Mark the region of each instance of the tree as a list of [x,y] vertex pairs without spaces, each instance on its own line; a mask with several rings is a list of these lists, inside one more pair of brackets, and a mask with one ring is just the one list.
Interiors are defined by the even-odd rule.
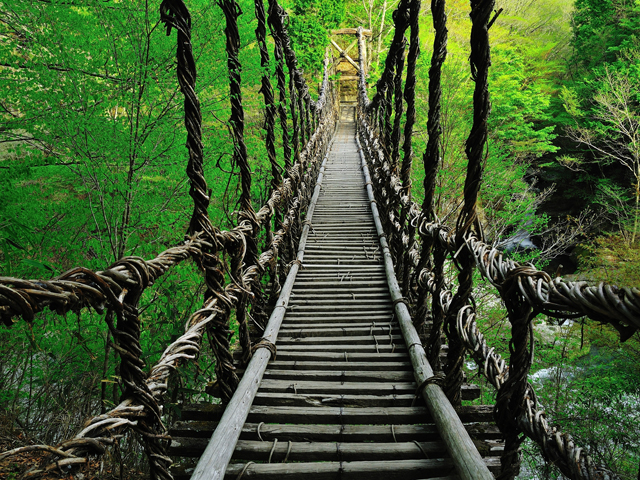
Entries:
[[289,31],[298,60],[304,71],[313,75],[322,72],[322,64],[325,50],[329,43],[328,32],[341,24],[345,14],[345,0],[295,0]]
[[[596,94],[588,103],[586,111],[580,106],[575,94],[565,87],[563,94],[566,109],[576,120],[576,126],[568,128],[568,135],[575,141],[588,147],[600,159],[614,161],[625,167],[632,175],[632,192],[634,200],[631,243],[634,243],[638,232],[640,209],[640,111],[637,103],[640,96],[638,69],[628,68],[616,69],[606,64],[592,82]],[[640,60],[638,53],[629,53],[630,57]]]
[[[100,0],[0,1],[0,122],[0,275],[27,278],[45,278],[75,266],[99,270],[125,255],[153,256],[183,238],[191,209],[185,181],[186,158],[183,103],[175,76],[175,34],[168,38],[159,18],[158,3],[141,0],[106,2]],[[88,416],[99,413],[119,402],[118,362],[104,317],[85,309],[63,319],[46,310],[32,323],[18,322],[10,329],[0,326],[0,430],[18,428],[24,439],[53,444],[72,435]],[[198,59],[198,90],[205,115],[205,146],[222,158],[231,148],[224,122],[215,117],[226,118],[228,83],[225,63],[217,60],[224,56],[224,36],[218,27],[223,15],[213,1],[193,0],[189,2],[194,28],[194,51]],[[142,348],[146,364],[153,364],[168,343],[182,332],[185,319],[201,302],[200,277],[193,264],[186,262],[165,275],[143,295],[140,308]],[[217,157],[210,154],[207,172],[215,194],[228,179],[212,169]],[[205,351],[202,365],[192,365],[179,386],[187,388],[197,372],[213,368]],[[123,438],[120,444],[122,454],[137,458],[136,443]],[[215,224],[219,214],[212,207]],[[245,36],[251,26],[243,24]]]
[[640,5],[637,1],[629,0],[576,0],[572,23],[573,30],[574,62],[589,71],[603,64],[615,62],[621,52],[638,47],[638,34],[640,30]]

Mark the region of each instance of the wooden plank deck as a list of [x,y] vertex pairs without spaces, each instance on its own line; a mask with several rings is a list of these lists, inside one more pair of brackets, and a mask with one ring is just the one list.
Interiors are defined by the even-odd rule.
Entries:
[[[384,479],[459,478],[421,396],[415,397],[416,385],[409,356],[396,319],[385,274],[381,250],[366,190],[352,122],[342,122],[327,163],[305,250],[303,267],[297,275],[288,307],[277,339],[278,359],[269,363],[225,475],[224,479]],[[170,455],[196,458],[202,454],[221,414],[221,409],[214,406],[184,405],[182,420],[172,427]],[[491,472],[497,472],[502,447],[497,429],[491,422],[491,407],[463,407],[460,414]],[[193,467],[177,465],[172,472],[177,479],[190,478]],[[464,399],[478,398],[478,388],[466,385],[463,392]]]

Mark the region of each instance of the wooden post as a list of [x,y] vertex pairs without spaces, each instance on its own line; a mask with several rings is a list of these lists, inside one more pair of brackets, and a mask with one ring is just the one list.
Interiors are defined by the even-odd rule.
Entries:
[[[459,475],[462,480],[495,480],[467,432],[459,417],[440,386],[428,382],[421,392],[438,430],[444,441]],[[377,232],[379,236],[384,258],[385,270],[391,297],[395,305],[395,313],[399,323],[403,337],[406,343],[414,370],[414,376],[417,384],[421,385],[428,379],[434,376],[433,370],[427,359],[418,334],[414,326],[408,309],[404,302],[401,290],[395,276],[391,253],[383,231],[379,213],[376,205],[369,173],[359,140],[356,135],[356,140],[360,154],[367,191]]]
[[[231,458],[268,363],[271,358],[271,352],[265,348],[258,348],[254,354],[235,393],[231,399],[221,419],[196,467],[190,480],[223,480],[229,462]],[[286,312],[294,282],[304,256],[304,250],[309,233],[312,216],[319,196],[326,163],[331,149],[332,139],[322,163],[310,205],[306,216],[306,220],[301,237],[297,254],[297,261],[292,266],[270,318],[264,333],[263,338],[275,344],[278,332]]]

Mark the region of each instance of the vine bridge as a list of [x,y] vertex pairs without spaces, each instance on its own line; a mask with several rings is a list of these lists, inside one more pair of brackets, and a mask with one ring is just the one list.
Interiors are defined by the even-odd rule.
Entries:
[[[149,260],[128,256],[99,272],[78,267],[50,281],[0,277],[0,318],[8,327],[21,319],[36,324],[37,313],[47,308],[61,315],[89,307],[103,314],[120,358],[122,402],[107,413],[90,418],[77,435],[57,445],[35,445],[0,453],[0,459],[37,449],[51,454],[46,464],[25,473],[25,478],[65,474],[106,453],[128,430],[140,435],[153,479],[361,479],[514,479],[520,468],[520,445],[528,437],[538,444],[545,457],[571,479],[617,478],[547,420],[527,379],[533,358],[533,319],[540,314],[558,318],[588,317],[617,327],[623,341],[640,329],[640,290],[553,278],[531,265],[515,262],[484,241],[476,203],[482,179],[490,108],[488,78],[490,64],[489,29],[498,16],[492,0],[471,0],[471,74],[475,83],[472,129],[466,144],[468,163],[462,206],[454,230],[440,222],[433,207],[436,178],[441,162],[441,69],[446,56],[447,32],[444,0],[431,0],[435,34],[429,78],[428,144],[423,159],[425,172],[423,205],[412,201],[411,179],[420,0],[401,0],[393,16],[395,28],[382,75],[369,99],[365,57],[367,32],[361,28],[335,32],[350,36],[358,47],[358,58],[332,40],[340,56],[331,66],[328,56],[318,99],[312,99],[287,33],[287,14],[276,0],[255,1],[256,36],[262,62],[266,149],[272,168],[269,201],[255,212],[250,195],[252,178],[245,143],[237,19],[241,12],[236,0],[218,0],[225,15],[234,160],[240,169],[242,187],[237,227],[226,232],[212,224],[207,213],[210,198],[204,177],[200,107],[196,93],[196,65],[191,48],[191,19],[183,0],[163,0],[160,11],[168,35],[177,30],[177,76],[185,101],[190,194],[195,205],[185,241]],[[203,307],[192,314],[181,337],[166,348],[159,361],[151,367],[144,365],[138,305],[142,292],[175,265],[192,258],[202,270],[207,288]],[[214,392],[222,403],[181,405],[181,420],[166,426],[164,411],[169,376],[179,365],[197,359],[206,338],[216,359]],[[475,272],[498,289],[511,326],[509,364],[489,346],[476,324],[473,277]],[[497,393],[496,405],[463,406],[461,401],[478,398],[480,389],[465,382],[463,366],[470,355]],[[233,314],[239,325],[239,349],[231,352],[230,323]],[[337,63],[349,63],[338,80],[330,80]],[[457,269],[456,285],[450,284],[444,265]],[[276,143],[281,144],[284,158],[277,159]],[[268,71],[275,66],[275,91]],[[276,123],[280,124],[283,138],[276,140]],[[267,26],[274,42],[267,41]]]

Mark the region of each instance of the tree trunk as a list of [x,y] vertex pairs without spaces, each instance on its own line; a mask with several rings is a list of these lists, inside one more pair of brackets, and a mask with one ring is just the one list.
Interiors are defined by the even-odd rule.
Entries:
[[[638,229],[638,211],[640,204],[640,166],[636,167],[635,178],[636,179],[635,186],[635,202],[634,221],[634,225],[632,235],[631,244],[634,245],[636,236]],[[640,165],[639,162],[636,162],[636,165]]]
[[379,59],[382,47],[383,32],[385,23],[385,18],[387,7],[387,0],[384,0],[384,1],[381,20],[380,27],[377,44],[376,60],[379,65],[380,60],[381,59]]

